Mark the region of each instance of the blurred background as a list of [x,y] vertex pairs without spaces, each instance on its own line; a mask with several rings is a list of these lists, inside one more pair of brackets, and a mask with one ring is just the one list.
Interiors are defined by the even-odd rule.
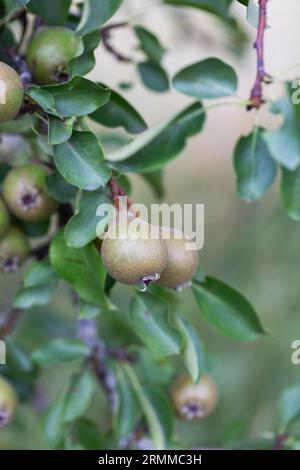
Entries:
[[[210,111],[203,133],[190,140],[184,152],[165,169],[164,178],[166,193],[163,200],[169,203],[205,203],[205,245],[200,254],[205,272],[221,279],[241,291],[252,302],[269,334],[266,339],[248,344],[233,343],[214,333],[202,320],[190,293],[185,291],[182,295],[183,309],[196,327],[215,359],[212,373],[218,385],[220,397],[219,405],[213,415],[202,421],[190,424],[177,423],[177,437],[189,446],[217,447],[246,437],[255,439],[276,428],[279,395],[284,388],[300,380],[300,368],[291,364],[291,342],[300,338],[300,224],[288,219],[281,206],[278,183],[260,201],[250,204],[241,201],[237,194],[232,159],[234,146],[240,135],[249,133],[257,116],[255,112],[246,113],[243,107],[230,106]],[[245,21],[245,8],[236,2],[231,11],[239,21],[244,34],[238,39],[215,17],[193,9],[180,9],[159,5],[155,0],[126,0],[113,21],[125,20],[146,26],[158,36],[168,51],[163,64],[171,76],[183,66],[211,56],[216,56],[233,65],[239,76],[239,96],[247,99],[254,80],[256,59],[252,46],[256,31]],[[149,126],[157,123],[181,109],[189,100],[174,91],[164,94],[157,94],[145,89],[136,75],[134,66],[117,62],[100,46],[96,52],[97,66],[90,76],[117,89],[120,82],[131,82],[135,85],[123,95],[141,112]],[[299,45],[300,4],[298,0],[271,0],[269,11],[269,22],[271,26],[266,35],[266,57],[267,71],[273,76],[300,62]],[[67,286],[62,286],[51,306],[35,309],[25,316],[14,335],[27,350],[31,351],[48,338],[72,333],[71,320],[74,316]],[[13,426],[0,431],[0,448],[45,448],[36,411],[26,405],[22,405]],[[45,368],[39,382],[40,394],[32,399],[37,410],[60,394],[70,373],[70,366]],[[113,300],[120,310],[109,318],[101,317],[104,339],[116,344],[127,334],[125,299],[128,294],[127,290],[119,286],[113,290]],[[112,42],[128,56],[139,57],[134,36],[126,28],[115,31]],[[150,204],[156,200],[147,183],[141,177],[129,175],[133,188],[132,196],[135,201]],[[18,276],[8,277],[0,276],[0,308],[5,311],[20,282]],[[120,145],[125,136],[120,132],[101,129],[101,133],[109,151],[112,146]],[[97,413],[103,430],[107,429],[109,417],[104,404],[105,400],[99,390]],[[272,127],[280,122],[263,110],[258,120],[263,126]],[[268,99],[276,100],[282,91],[279,85],[266,90]],[[289,77],[296,77],[295,69]]]

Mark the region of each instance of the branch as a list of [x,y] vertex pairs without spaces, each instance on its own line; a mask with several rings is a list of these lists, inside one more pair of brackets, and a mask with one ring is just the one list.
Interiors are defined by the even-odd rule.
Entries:
[[264,102],[263,95],[263,83],[270,80],[270,76],[266,73],[265,69],[264,52],[264,44],[265,32],[267,25],[267,4],[268,0],[259,0],[259,21],[258,26],[257,37],[254,46],[257,52],[257,70],[255,82],[253,87],[251,91],[250,99],[250,103],[247,108],[248,111],[254,108],[259,109]]
[[3,324],[0,327],[0,339],[4,339],[7,336],[13,331],[21,316],[23,312],[23,310],[16,308],[12,308],[10,312],[7,315],[5,319]]
[[132,204],[123,188],[120,186],[115,177],[111,177],[108,183],[108,184],[113,201],[117,209],[119,209],[119,197],[127,197],[127,209],[129,210]]
[[118,61],[123,62],[132,62],[132,59],[126,56],[122,53],[117,50],[111,43],[111,31],[115,29],[126,27],[129,24],[126,22],[122,22],[118,23],[115,23],[102,28],[101,32],[101,36],[103,44],[103,45],[107,51],[115,57]]
[[289,438],[289,435],[287,434],[280,434],[275,436],[274,441],[272,446],[272,450],[281,450],[283,449],[286,442]]

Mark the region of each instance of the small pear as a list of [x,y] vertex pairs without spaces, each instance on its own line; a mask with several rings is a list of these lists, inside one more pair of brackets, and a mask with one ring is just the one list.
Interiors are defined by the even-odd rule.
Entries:
[[[167,288],[172,288],[180,291],[190,283],[198,265],[199,259],[196,244],[184,234],[177,230],[163,227],[161,230],[163,238],[167,247],[167,264],[160,277],[158,284]],[[187,245],[193,249],[187,249]]]
[[203,418],[211,414],[217,404],[218,398],[217,388],[213,379],[207,375],[203,375],[200,379],[198,383],[194,384],[191,378],[187,375],[180,375],[175,380],[171,386],[170,393],[173,404],[178,416],[183,420],[190,421]]
[[19,111],[21,107],[23,100],[23,85],[19,76],[15,70],[11,67],[5,63],[0,62],[0,124],[11,120],[15,118]]
[[27,237],[18,229],[14,227],[10,227],[3,237],[0,241],[0,272],[7,274],[12,273],[18,271],[21,265],[26,258],[29,252],[29,243]]
[[155,228],[139,218],[132,218],[128,221],[123,217],[118,217],[114,223],[110,225],[107,235],[102,244],[101,252],[103,263],[108,273],[116,280],[124,284],[132,285],[137,284],[143,284],[146,288],[149,283],[157,281],[166,265],[167,257],[167,250],[165,242],[162,240],[158,229]]
[[13,417],[14,416],[17,404],[17,397],[15,392],[13,388],[7,380],[2,376],[0,376],[0,429],[5,426],[9,424]]
[[6,176],[3,185],[3,197],[11,212],[16,216],[22,220],[30,222],[37,222],[46,220],[57,210],[57,202],[48,194],[46,186],[46,178],[48,171],[43,167],[32,164],[27,164],[12,169]]
[[40,29],[29,43],[27,51],[27,61],[31,72],[38,83],[44,85],[58,82],[58,74],[66,71],[66,67],[69,61],[76,56],[80,42],[80,40],[71,29],[63,27],[50,27]]

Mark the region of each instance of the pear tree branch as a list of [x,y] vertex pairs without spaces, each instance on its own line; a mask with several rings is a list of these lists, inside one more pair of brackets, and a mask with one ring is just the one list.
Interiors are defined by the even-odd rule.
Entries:
[[254,108],[258,109],[264,104],[263,91],[263,83],[268,83],[270,80],[270,76],[266,72],[265,67],[264,46],[265,36],[265,32],[267,25],[267,8],[268,0],[259,0],[259,17],[257,35],[256,40],[254,46],[257,52],[257,64],[256,77],[254,85],[251,91],[250,99],[250,103],[246,109],[250,110]]
[[111,40],[111,32],[116,29],[123,28],[128,26],[128,22],[121,22],[117,23],[113,23],[109,25],[102,28],[101,31],[101,36],[103,45],[107,51],[108,52],[114,56],[116,60],[127,63],[132,62],[132,59],[126,56],[122,53],[118,51],[112,43]]

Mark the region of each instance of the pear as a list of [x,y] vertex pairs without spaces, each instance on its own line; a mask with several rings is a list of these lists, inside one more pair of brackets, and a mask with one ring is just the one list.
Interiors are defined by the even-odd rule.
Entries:
[[8,381],[2,376],[0,376],[0,429],[5,426],[10,422],[14,415],[17,404],[17,398],[16,394],[14,390]]
[[29,252],[29,243],[27,237],[18,229],[14,227],[10,227],[3,237],[0,242],[0,271],[5,274],[12,273],[18,271],[21,265],[26,258]]
[[[197,268],[199,260],[196,244],[190,240],[187,236],[180,231],[164,227],[161,230],[162,235],[167,247],[167,263],[165,268],[161,274],[158,284],[164,287],[180,290],[189,285]],[[187,243],[193,249],[187,250]]]
[[191,378],[187,375],[180,375],[175,380],[171,386],[170,393],[172,401],[178,416],[182,419],[188,421],[200,419],[210,415],[216,406],[218,399],[217,387],[213,379],[207,375],[203,375],[198,383],[194,384]]
[[70,29],[63,27],[49,27],[40,29],[30,42],[27,51],[27,61],[31,72],[38,83],[44,85],[58,82],[58,79],[57,75],[62,72],[66,72],[66,67],[69,61],[76,56],[80,42],[79,37]]
[[107,271],[113,278],[121,283],[129,285],[139,284],[143,284],[145,288],[152,282],[157,281],[166,265],[167,259],[167,250],[165,242],[162,239],[158,228],[156,228],[139,218],[131,218],[127,221],[125,217],[117,217],[108,230],[107,235],[102,244],[101,251],[102,260]]
[[43,167],[33,164],[26,164],[12,169],[6,176],[3,185],[3,196],[8,207],[13,214],[22,220],[30,222],[37,222],[47,220],[51,214],[55,212],[57,208],[57,202],[47,193],[46,182],[46,178],[48,171]]
[[5,63],[0,62],[0,124],[11,120],[15,118],[19,111],[21,107],[23,100],[24,91],[23,90],[23,85],[19,76],[15,70],[11,67]]

